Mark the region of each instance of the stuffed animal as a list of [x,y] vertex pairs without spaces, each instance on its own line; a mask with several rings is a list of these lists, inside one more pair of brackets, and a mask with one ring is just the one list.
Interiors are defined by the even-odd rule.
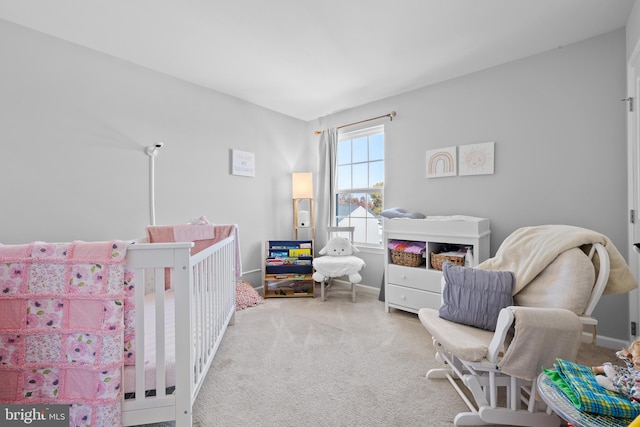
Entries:
[[623,394],[635,401],[640,401],[640,340],[636,340],[626,349],[616,352],[616,356],[620,359],[624,361],[626,366],[613,365],[608,362],[600,366],[593,367],[592,369],[596,377],[597,382],[606,389]]
[[348,256],[360,251],[346,238],[342,237],[334,237],[329,240],[324,248],[322,248],[319,252],[320,255],[338,256]]
[[[333,237],[327,242],[326,246],[319,251],[319,255],[325,255],[331,257],[348,257],[359,251],[350,241],[349,239],[342,237]],[[313,275],[313,279],[318,282],[321,282],[330,277],[336,277],[335,271],[330,274],[326,271],[321,271],[318,265],[314,263],[317,270]],[[345,259],[345,262],[354,264],[351,266],[342,266],[339,268],[343,268],[346,270],[360,270],[364,265],[364,261],[356,257],[352,257],[355,259]],[[357,272],[348,274],[350,283],[359,283],[362,279],[361,275]]]

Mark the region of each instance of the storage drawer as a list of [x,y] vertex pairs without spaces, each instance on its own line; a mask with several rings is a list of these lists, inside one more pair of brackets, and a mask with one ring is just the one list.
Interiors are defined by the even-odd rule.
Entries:
[[442,273],[438,271],[428,270],[424,268],[400,266],[389,264],[389,274],[388,283],[436,293],[441,293],[441,281]]
[[421,308],[429,308],[438,309],[441,305],[441,294],[432,292],[425,291],[399,286],[389,284],[386,289],[385,296],[389,305],[394,306],[401,306],[403,310],[416,312]]

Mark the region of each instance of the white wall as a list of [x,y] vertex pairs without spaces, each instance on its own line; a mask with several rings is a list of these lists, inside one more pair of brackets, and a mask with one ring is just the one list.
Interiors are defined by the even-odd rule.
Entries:
[[[587,227],[608,235],[624,255],[628,255],[626,230],[627,210],[625,103],[625,43],[623,30],[343,112],[307,124],[248,103],[88,50],[0,20],[0,178],[3,182],[0,229],[0,242],[94,240],[139,237],[148,221],[148,159],[143,148],[162,140],[166,144],[156,161],[157,224],[182,222],[203,214],[215,223],[239,223],[244,271],[260,268],[264,239],[291,237],[290,172],[309,170],[317,165],[317,141],[312,131],[397,111],[396,120],[386,123],[387,173],[385,193],[386,205],[418,210],[430,215],[462,213],[490,218],[492,227],[492,254],[507,235],[520,226],[550,223],[565,223]],[[487,141],[496,141],[495,175],[425,179],[425,150]],[[626,339],[628,323],[627,296],[605,296],[596,310],[602,335]],[[255,152],[257,167],[255,179],[229,175],[229,149]],[[379,287],[382,270],[381,254],[364,254],[368,264],[362,283]],[[259,284],[259,274],[247,278]]]
[[626,25],[626,54],[627,60],[631,59],[633,52],[637,45],[640,40],[640,5],[637,0],[635,0]]
[[[10,244],[40,240],[49,241],[127,239],[143,235],[149,221],[148,188],[149,159],[143,149],[162,140],[165,144],[156,160],[156,224],[183,223],[196,216],[204,215],[214,223],[239,223],[244,271],[260,268],[265,239],[291,237],[291,171],[308,169],[306,147],[298,142],[307,136],[304,122],[259,107],[0,20],[0,179],[2,183],[0,242]],[[229,149],[255,152],[256,178],[232,176],[229,172]],[[259,285],[260,274],[246,278]]]
[[[571,224],[595,230],[608,235],[624,255],[628,255],[627,229],[626,120],[625,104],[619,100],[626,97],[624,29],[500,66],[329,116],[310,124],[310,129],[340,125],[396,111],[398,116],[391,122],[385,121],[386,155],[385,206],[412,209],[431,215],[465,214],[489,218],[491,222],[491,251],[493,255],[506,236],[519,227],[542,224]],[[426,150],[488,141],[495,141],[495,175],[425,179]],[[599,334],[627,340],[628,322],[627,295],[603,297],[594,314],[600,321]],[[363,281],[378,287],[380,280],[382,255],[369,255]]]

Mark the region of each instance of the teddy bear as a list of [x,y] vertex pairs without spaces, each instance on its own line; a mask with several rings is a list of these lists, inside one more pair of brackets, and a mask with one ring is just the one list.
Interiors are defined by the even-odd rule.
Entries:
[[348,275],[350,283],[359,283],[362,279],[361,275],[357,272],[365,265],[363,260],[357,257],[351,255],[359,251],[346,237],[333,237],[327,243],[318,253],[330,257],[351,257],[349,258],[344,258],[344,262],[339,262],[340,260],[336,260],[336,262],[327,263],[325,257],[317,258],[314,261],[314,266],[316,270],[313,274],[313,279],[317,282],[321,282],[331,277],[338,277],[344,275]]

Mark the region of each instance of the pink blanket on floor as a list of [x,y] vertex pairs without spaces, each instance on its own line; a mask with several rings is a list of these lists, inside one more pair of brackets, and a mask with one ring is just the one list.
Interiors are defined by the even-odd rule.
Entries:
[[127,243],[120,241],[87,243],[78,241],[67,244],[53,244],[38,242],[22,245],[0,245],[0,379],[0,404],[70,404],[70,424],[80,426],[121,426],[121,377],[123,362],[124,306],[124,267]]

